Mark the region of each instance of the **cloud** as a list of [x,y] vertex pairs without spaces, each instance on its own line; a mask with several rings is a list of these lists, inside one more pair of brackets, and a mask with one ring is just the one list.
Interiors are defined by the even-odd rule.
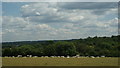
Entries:
[[77,13],[72,13],[72,12],[68,10],[67,12],[67,10],[63,11],[61,10],[63,9],[59,8],[60,7],[55,4],[57,3],[32,3],[34,4],[30,4],[28,7],[28,4],[26,8],[26,5],[22,6],[21,10],[23,18],[24,17],[29,17],[30,20],[34,22],[47,23],[62,22],[72,21],[73,22],[78,21],[84,19],[84,17],[80,15],[79,14],[79,17]]
[[65,3],[59,4],[61,8],[67,9],[70,10],[76,9],[83,10],[89,10],[94,11],[91,13],[98,15],[100,15],[106,13],[106,11],[110,11],[108,10],[112,8],[117,8],[118,7],[118,3],[116,2],[68,2],[70,3]]
[[[91,2],[85,3],[78,2],[58,3],[54,2],[56,3],[33,3],[25,5],[21,7],[21,12],[23,17],[28,17],[30,21],[34,22],[43,23],[53,23],[60,22],[58,23],[65,22],[78,22],[88,18],[89,20],[89,16],[93,15],[92,16],[92,19],[94,15],[95,18],[101,16],[105,16],[105,14],[109,14],[109,12],[112,13],[110,12],[114,12],[114,13],[111,14],[114,14],[114,16],[116,11],[116,15],[117,13],[117,3],[113,2],[108,3],[104,2],[106,3],[102,2],[98,3]],[[96,15],[98,16],[95,16]]]
[[4,30],[4,28],[11,29],[11,28],[14,29],[19,28],[23,28],[27,25],[30,24],[23,19],[24,18],[16,17],[8,16],[4,16],[2,17],[3,21],[2,19],[2,26]]
[[[1,33],[3,36],[3,41],[10,41],[29,40],[47,40],[52,39],[50,40],[63,39],[72,39],[76,38],[76,39],[80,38],[84,38],[90,36],[105,36],[116,35],[118,27],[117,28],[118,23],[117,12],[116,3],[73,3],[51,3],[48,2],[44,3],[31,3],[21,6],[21,17],[5,16],[3,16],[3,25],[2,23],[3,28],[3,32]],[[99,8],[101,9],[98,9]]]
[[116,8],[118,4],[117,2],[67,2],[69,3],[65,2],[65,4],[63,1],[62,5],[60,2],[60,5],[59,3],[60,7],[67,9],[84,9],[88,10],[99,9],[103,9]]

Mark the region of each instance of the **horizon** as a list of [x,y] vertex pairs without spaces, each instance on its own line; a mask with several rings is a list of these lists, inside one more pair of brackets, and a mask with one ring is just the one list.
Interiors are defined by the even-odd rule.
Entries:
[[8,43],[21,42],[33,42],[46,41],[64,41],[71,40],[75,40],[84,39],[82,40],[89,38],[89,37],[92,38],[98,37],[96,38],[101,38],[105,37],[110,38],[113,36],[120,36],[120,35],[114,35],[110,36],[95,36],[91,37],[89,36],[85,38],[80,38],[76,39],[72,38],[74,39],[63,39],[55,40],[57,39],[51,40],[47,39],[49,40],[24,40],[20,41],[22,40],[13,41],[1,42],[2,43]]
[[118,3],[116,2],[86,2],[88,3],[82,2],[38,2],[40,3],[32,2],[34,3],[28,2],[3,2],[2,5],[2,20],[3,18],[2,26],[2,42],[6,42],[23,41],[28,41],[47,40],[58,40],[77,39],[91,37],[97,36],[100,37],[104,36],[109,37],[113,35],[118,35]]

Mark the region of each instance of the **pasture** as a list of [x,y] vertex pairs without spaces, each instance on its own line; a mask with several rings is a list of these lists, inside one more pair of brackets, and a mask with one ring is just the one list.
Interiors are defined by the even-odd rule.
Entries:
[[112,58],[108,57],[100,58],[102,57],[98,58],[91,58],[87,57],[73,58],[65,58],[59,57],[61,58],[55,57],[56,58],[47,57],[49,58],[43,57],[18,57],[20,58],[16,57],[3,57],[2,60],[2,65],[5,66],[118,66],[118,58]]

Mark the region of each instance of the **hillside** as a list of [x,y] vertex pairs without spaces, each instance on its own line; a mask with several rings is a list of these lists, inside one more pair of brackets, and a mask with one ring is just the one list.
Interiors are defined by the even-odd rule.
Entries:
[[110,57],[118,57],[120,53],[120,40],[119,42],[120,35],[116,36],[106,37],[97,37],[97,36],[92,38],[90,37],[84,39],[80,39],[64,40],[56,40],[40,41],[29,41],[13,42],[3,42],[2,45],[3,50],[2,48],[3,57],[4,56],[14,56],[21,55],[26,56],[26,55],[43,56],[65,56],[70,55],[68,56],[73,56],[77,54],[81,55],[82,56],[102,56],[102,55]]

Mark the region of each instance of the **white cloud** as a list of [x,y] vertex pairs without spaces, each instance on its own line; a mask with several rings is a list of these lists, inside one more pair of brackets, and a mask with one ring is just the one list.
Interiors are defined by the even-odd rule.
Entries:
[[[21,17],[3,16],[3,41],[7,41],[24,40],[41,40],[54,39],[52,40],[59,39],[67,39],[82,38],[90,36],[108,36],[112,35],[117,34],[117,32],[118,18],[114,17],[106,18],[111,14],[113,14],[117,16],[116,13],[117,9],[116,8],[112,8],[108,7],[109,9],[109,11],[103,10],[105,13],[100,15],[97,15],[101,12],[97,13],[93,13],[94,11],[98,12],[99,9],[96,10],[95,9],[96,7],[97,9],[96,5],[94,8],[88,9],[66,9],[59,6],[56,2],[54,3],[50,3],[46,2],[48,3],[33,3],[27,4],[23,6],[21,6],[21,11],[22,17]],[[58,3],[63,5],[65,5],[62,3]],[[69,7],[68,5],[66,8]],[[93,9],[94,9],[94,10],[90,10]],[[66,4],[67,6],[67,3]]]
[[79,21],[85,18],[82,16],[72,16],[74,17],[70,17],[69,20],[74,21]]
[[58,5],[55,4],[57,3],[32,3],[34,4],[30,4],[29,6],[25,8],[21,8],[22,16],[25,17],[29,17],[31,21],[36,22],[49,23],[53,22],[51,23],[58,22],[63,22],[70,21],[74,22],[79,21],[85,18],[83,17],[85,16],[83,16],[79,14],[78,16],[78,11],[74,11],[74,12],[73,14],[73,10],[65,10],[61,9]]
[[38,12],[36,12],[36,15],[42,15]]
[[22,8],[26,8],[30,6],[26,4],[27,5],[22,6]]

